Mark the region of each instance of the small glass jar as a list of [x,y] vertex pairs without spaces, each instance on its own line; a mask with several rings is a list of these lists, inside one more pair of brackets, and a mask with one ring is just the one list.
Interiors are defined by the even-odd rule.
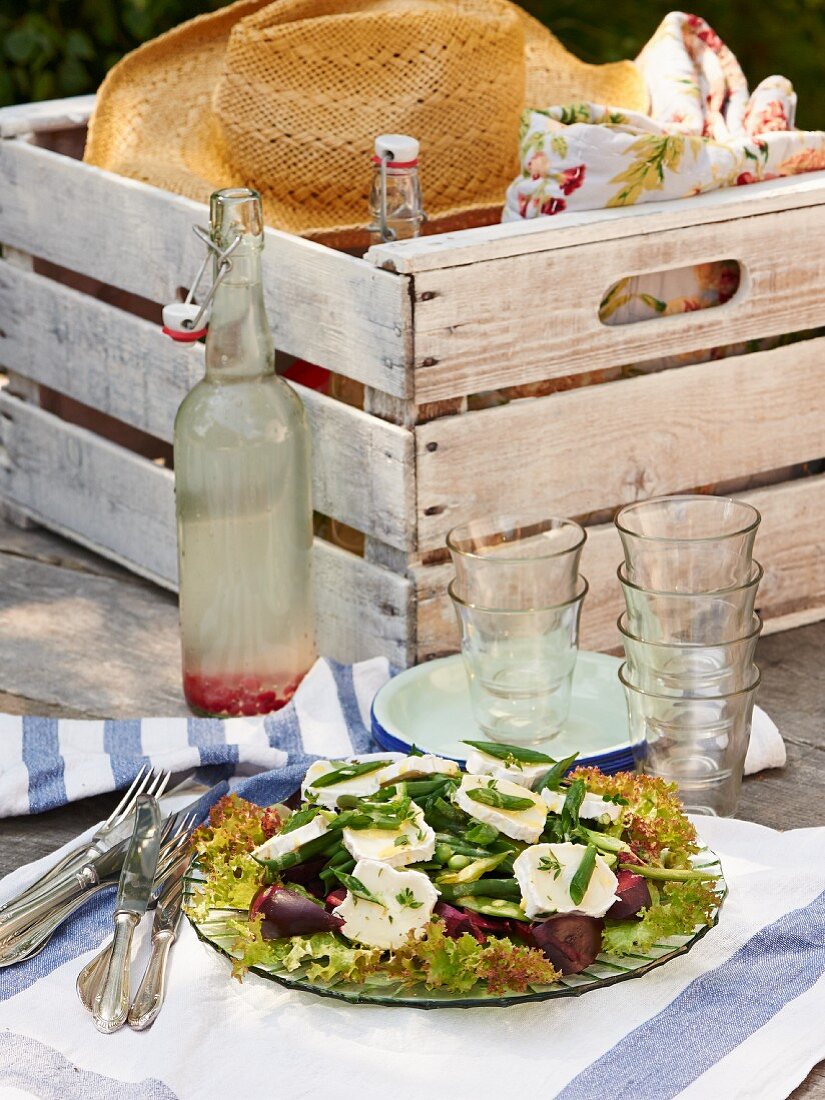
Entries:
[[369,204],[372,221],[369,227],[372,244],[418,237],[426,218],[423,208],[418,166],[419,142],[413,137],[396,134],[384,134],[375,139],[373,160],[374,170]]

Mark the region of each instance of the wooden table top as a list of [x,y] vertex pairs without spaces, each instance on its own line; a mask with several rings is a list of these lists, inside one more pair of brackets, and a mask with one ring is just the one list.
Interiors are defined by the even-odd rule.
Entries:
[[[76,717],[165,716],[188,713],[180,689],[176,598],[112,564],[40,529],[21,530],[0,519],[0,710],[10,713]],[[778,724],[788,748],[788,766],[745,779],[738,816],[778,829],[825,825],[825,811],[809,809],[825,805],[825,725],[822,709],[824,680],[825,622],[760,639],[757,659],[763,678],[758,702]],[[0,820],[0,875],[38,858],[106,816],[115,803],[115,795],[101,795],[45,814]],[[792,1095],[794,1100],[825,1100],[825,1065],[822,1061]],[[819,793],[823,797],[799,799],[799,789]]]

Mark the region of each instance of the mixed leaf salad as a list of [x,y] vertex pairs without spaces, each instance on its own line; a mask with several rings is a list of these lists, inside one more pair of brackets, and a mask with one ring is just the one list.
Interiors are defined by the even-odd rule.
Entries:
[[186,909],[197,924],[221,912],[238,977],[252,965],[299,976],[316,986],[397,984],[457,993],[522,993],[586,969],[602,951],[612,956],[642,954],[658,941],[711,923],[720,901],[713,872],[693,866],[698,841],[672,786],[659,779],[625,772],[612,776],[525,748],[484,742],[470,742],[465,773],[451,760],[418,753],[400,759],[324,760],[313,763],[293,804],[261,808],[232,795],[222,800],[192,839],[199,874]]

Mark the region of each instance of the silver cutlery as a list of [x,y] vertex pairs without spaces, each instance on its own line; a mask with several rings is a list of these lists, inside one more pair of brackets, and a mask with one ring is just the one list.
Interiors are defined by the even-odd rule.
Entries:
[[161,813],[157,801],[153,797],[140,796],[136,807],[135,826],[119,881],[114,919],[114,935],[107,967],[100,986],[95,993],[92,1010],[95,1025],[102,1033],[110,1033],[122,1026],[126,1019],[130,1002],[130,980],[131,946],[134,931],[149,903],[156,871],[161,840]]
[[184,887],[183,879],[188,866],[188,860],[184,859],[177,870],[170,876],[158,901],[153,921],[150,958],[127,1017],[128,1024],[135,1030],[144,1030],[152,1025],[161,1009],[165,997],[166,975],[170,950],[176,938],[181,915]]
[[[194,815],[187,814],[175,822],[171,819],[167,819],[166,825],[172,835],[162,843],[155,880],[156,888],[147,906],[148,911],[156,907],[160,894],[165,891],[167,883],[182,863],[185,872],[189,862],[188,843],[194,823]],[[113,941],[109,940],[98,953],[82,970],[77,978],[76,987],[79,998],[88,1010],[92,1011],[94,998],[107,968]]]
[[110,849],[88,861],[83,862],[75,869],[70,870],[30,898],[16,906],[13,913],[7,912],[0,928],[0,967],[7,965],[6,953],[17,940],[20,933],[28,930],[40,921],[49,919],[56,911],[66,908],[70,913],[91,896],[91,892],[117,876],[122,867],[125,848],[123,843],[119,843]]
[[11,938],[4,940],[0,949],[0,967],[7,967],[35,956],[45,947],[58,927],[72,916],[74,912],[99,892],[117,884],[117,873],[103,879],[99,883],[63,905],[55,909],[45,917],[24,928]]
[[[124,841],[118,845],[119,859],[108,875],[104,877],[96,884],[17,930],[13,935],[6,935],[0,932],[0,967],[10,966],[35,956],[45,947],[58,927],[91,898],[102,890],[117,883],[129,842]],[[167,874],[182,846],[187,842],[193,819],[191,814],[178,821],[178,815],[174,815],[164,822],[161,852],[159,862],[158,881]]]
[[143,766],[119,803],[88,841],[66,853],[57,864],[15,897],[0,905],[0,941],[6,938],[7,927],[29,903],[38,898],[60,878],[65,878],[80,869],[84,864],[107,851],[131,832],[131,820],[137,799],[142,794],[152,795],[159,799],[166,788],[171,774],[167,771],[155,771],[147,766]]

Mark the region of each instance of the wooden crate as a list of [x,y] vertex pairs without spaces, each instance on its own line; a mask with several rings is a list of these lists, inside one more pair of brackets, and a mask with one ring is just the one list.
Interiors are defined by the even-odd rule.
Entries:
[[[757,477],[770,484],[743,494],[764,513],[756,551],[766,570],[758,602],[769,629],[825,617],[825,475],[779,480],[774,472],[825,457],[825,337],[813,335],[795,344],[467,411],[472,395],[715,346],[813,330],[825,323],[825,172],[680,201],[474,230],[373,248],[363,260],[269,229],[264,256],[265,293],[277,348],[365,384],[365,412],[298,386],[313,425],[315,510],[365,534],[363,558],[317,538],[315,554],[320,649],[346,661],[380,653],[401,665],[455,649],[456,631],[445,590],[452,569],[444,559],[444,534],[453,523],[501,508],[603,518],[590,528],[582,566],[592,585],[583,619],[583,645],[615,649],[621,598],[614,571],[622,553],[608,515],[621,504],[652,495]],[[160,306],[186,287],[203,253],[189,226],[207,220],[206,206],[84,165],[78,158],[92,99],[87,98],[0,111],[0,243],[0,361],[10,378],[0,397],[0,495],[22,512],[172,589],[176,578],[173,475],[167,465],[175,408],[203,369],[203,348],[169,342],[156,322]],[[620,277],[726,258],[739,259],[745,276],[734,299],[714,309],[610,328],[599,321],[598,305],[606,289]],[[113,418],[117,431],[104,433],[88,408]]]

